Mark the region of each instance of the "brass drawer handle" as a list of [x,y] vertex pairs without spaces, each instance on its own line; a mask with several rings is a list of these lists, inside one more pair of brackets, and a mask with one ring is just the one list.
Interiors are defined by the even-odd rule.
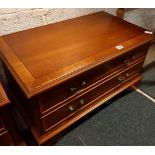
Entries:
[[118,79],[121,83],[122,81],[122,77],[118,77]]
[[131,76],[129,75],[131,74],[127,73],[125,75],[127,78]]
[[131,59],[134,60],[136,59],[136,56],[132,55],[134,56],[131,56]]
[[76,93],[73,93],[76,95],[80,93],[81,93],[81,92],[83,88],[82,87],[86,85],[86,82],[84,80],[81,84],[81,87],[77,92],[76,89],[72,91]]
[[82,86],[86,85],[86,81],[83,81],[81,85]]
[[124,62],[125,65],[129,65],[130,61],[127,59],[125,59]]
[[71,92],[75,92],[77,89],[78,88],[72,87],[70,89]]
[[85,102],[85,100],[83,99],[82,100],[81,98],[80,103],[82,106]]
[[70,106],[69,109],[69,110],[74,111],[75,110],[74,106]]
[[125,76],[122,76],[118,77],[118,79],[121,83],[122,82],[126,80],[126,77]]

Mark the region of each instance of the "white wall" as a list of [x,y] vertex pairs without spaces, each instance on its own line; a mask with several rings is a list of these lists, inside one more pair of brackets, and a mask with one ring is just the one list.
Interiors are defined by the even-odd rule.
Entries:
[[[38,8],[27,9],[21,8],[23,9],[0,9],[0,35],[2,35],[30,28],[48,24],[53,23],[71,18],[72,18],[100,11],[105,11],[114,15],[116,14],[116,9],[100,8],[83,8],[73,9],[75,8],[69,9],[65,8],[65,9],[56,8],[52,8],[48,9]],[[155,28],[155,9],[136,9],[128,11],[127,11],[125,15],[125,20],[131,22],[148,29],[150,30],[154,30]]]

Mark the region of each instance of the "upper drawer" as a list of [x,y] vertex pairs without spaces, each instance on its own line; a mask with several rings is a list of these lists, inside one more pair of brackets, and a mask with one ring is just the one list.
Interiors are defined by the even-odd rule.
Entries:
[[121,56],[116,59],[110,61],[103,64],[84,73],[80,75],[57,86],[52,89],[51,89],[43,94],[42,95],[42,102],[40,102],[40,107],[41,111],[43,114],[45,113],[55,106],[56,106],[67,99],[69,99],[69,98],[79,94],[84,90],[86,89],[100,80],[106,78],[108,75],[113,74],[114,74],[121,69],[123,70],[124,69],[137,61],[140,61],[137,59],[144,58],[146,54],[146,48],[144,48],[143,46],[133,50],[126,54]]

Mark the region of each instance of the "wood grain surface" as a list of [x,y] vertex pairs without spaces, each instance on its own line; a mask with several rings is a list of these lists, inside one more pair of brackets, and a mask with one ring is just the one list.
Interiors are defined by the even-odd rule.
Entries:
[[[31,97],[43,91],[52,87],[57,84],[62,82],[82,72],[97,65],[101,62],[106,61],[118,56],[119,54],[127,51],[135,47],[150,41],[152,38],[152,36],[144,33],[144,29],[124,21],[118,18],[103,12],[93,14],[68,20],[61,22],[27,30],[3,36],[0,39],[0,46],[1,56],[7,65],[7,66],[22,89],[27,97]],[[115,47],[120,44],[124,46],[124,48],[118,51]]]

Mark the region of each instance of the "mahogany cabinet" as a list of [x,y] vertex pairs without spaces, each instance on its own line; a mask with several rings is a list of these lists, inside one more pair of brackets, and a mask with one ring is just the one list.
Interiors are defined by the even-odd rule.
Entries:
[[10,110],[10,102],[0,82],[0,146],[18,145],[26,145],[24,141],[18,128],[14,118],[13,117],[13,112],[11,108]]
[[38,144],[42,144],[56,135],[86,115],[116,95],[130,87],[132,85],[139,83],[142,78],[141,71],[150,43],[154,36],[144,29],[134,25],[116,17],[103,12],[96,13],[64,21],[14,33],[0,37],[0,52],[5,72],[7,76],[9,84],[16,97],[18,98],[17,106],[20,111],[27,122]]

